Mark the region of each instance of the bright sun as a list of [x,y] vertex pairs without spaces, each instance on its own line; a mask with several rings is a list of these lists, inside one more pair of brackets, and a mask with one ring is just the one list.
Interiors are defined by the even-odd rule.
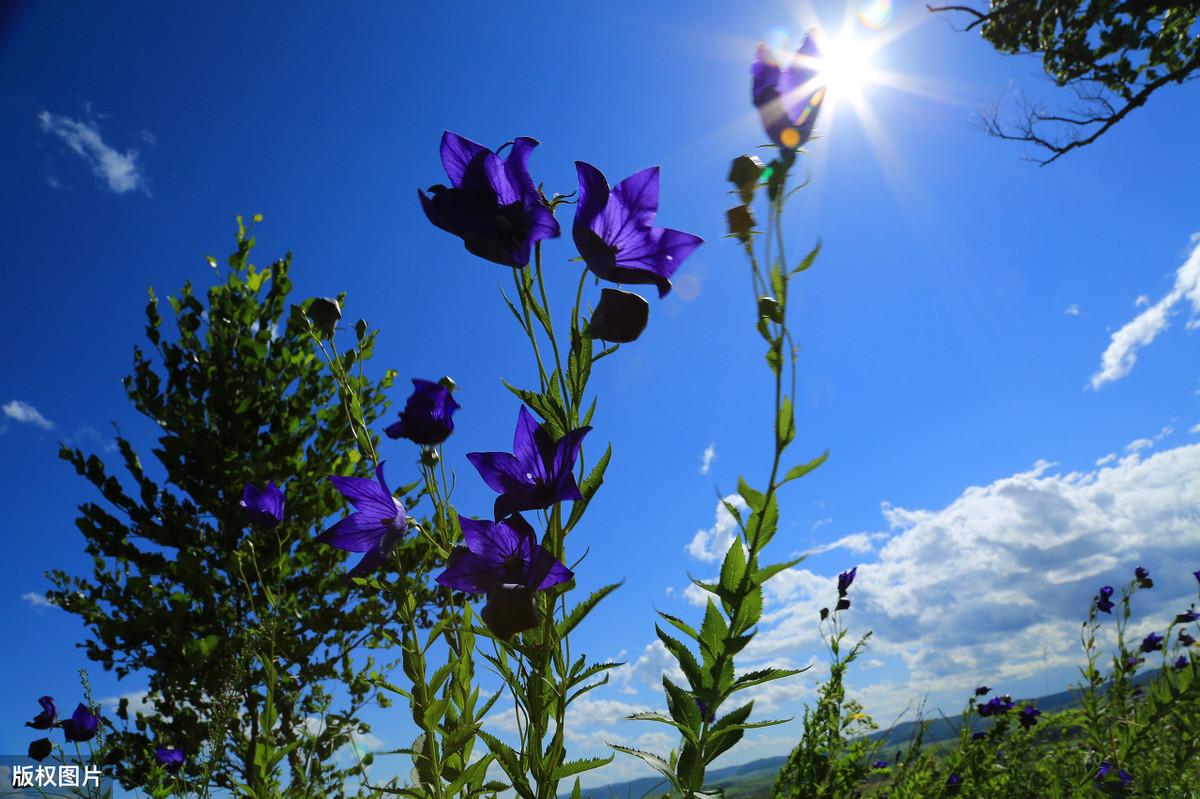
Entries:
[[872,49],[848,35],[822,41],[822,56],[819,67],[818,78],[827,88],[832,98],[843,98],[850,99],[859,97],[864,87],[873,81],[874,73],[871,63]]

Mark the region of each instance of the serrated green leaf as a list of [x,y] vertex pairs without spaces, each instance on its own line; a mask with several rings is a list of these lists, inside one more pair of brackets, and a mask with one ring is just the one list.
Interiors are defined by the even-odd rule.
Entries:
[[719,586],[724,593],[731,595],[736,592],[745,575],[747,566],[746,557],[741,541],[735,537],[726,553],[721,568]]
[[794,466],[785,474],[783,478],[777,485],[781,486],[786,483],[804,476],[811,472],[823,464],[829,457],[830,451],[827,449],[818,457],[807,463]]
[[701,654],[706,666],[714,663],[723,651],[723,644],[728,632],[728,627],[724,618],[714,602],[710,598],[707,603],[706,609],[700,632],[699,641]]
[[766,501],[764,494],[750,487],[743,477],[739,476],[738,487],[738,492],[747,505],[751,510],[756,512],[762,509]]
[[558,780],[563,780],[581,773],[601,767],[612,762],[615,757],[615,754],[605,758],[597,757],[593,758],[581,759],[565,762],[553,771],[553,779]]
[[691,687],[696,688],[705,687],[705,676],[691,651],[681,642],[664,632],[659,626],[655,625],[656,633],[669,653],[673,656],[680,666]]
[[792,401],[789,397],[784,396],[781,401],[776,421],[776,434],[778,445],[781,450],[789,445],[795,436],[795,425]]
[[595,591],[571,610],[564,619],[557,624],[559,637],[564,638],[576,627],[599,602],[623,584],[622,582],[606,585]]
[[761,586],[772,577],[780,572],[793,567],[804,560],[804,556],[792,560],[771,565],[758,570],[751,577],[752,581],[757,585]]
[[661,611],[657,611],[660,616],[682,632],[687,635],[693,640],[699,640],[699,635],[695,629],[679,618]]

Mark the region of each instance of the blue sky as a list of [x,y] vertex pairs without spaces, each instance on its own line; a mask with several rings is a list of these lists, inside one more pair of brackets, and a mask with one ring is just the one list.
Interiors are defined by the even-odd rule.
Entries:
[[[165,294],[212,276],[203,256],[229,252],[235,215],[260,213],[258,263],[292,250],[297,298],[348,292],[347,316],[367,318],[383,331],[372,367],[411,376],[454,375],[463,409],[446,454],[458,470],[460,509],[483,515],[492,501],[462,453],[507,448],[517,407],[498,379],[533,384],[527,353],[495,287],[509,284],[504,268],[477,261],[422,216],[414,190],[443,180],[436,147],[443,128],[495,146],[521,134],[541,140],[530,167],[549,192],[575,190],[574,159],[590,161],[615,181],[653,163],[663,167],[659,223],[704,236],[640,340],[597,366],[592,385],[602,399],[590,442],[614,442],[611,475],[576,540],[592,548],[580,586],[627,581],[585,624],[578,645],[597,658],[623,657],[630,665],[576,713],[574,753],[603,753],[605,739],[665,749],[667,741],[621,715],[658,704],[664,653],[653,643],[653,609],[694,617],[686,575],[709,576],[726,530],[715,499],[741,475],[765,481],[769,393],[739,248],[723,238],[727,162],[764,140],[748,96],[753,45],[779,28],[801,33],[817,19],[840,30],[844,4],[668,2],[560,5],[460,3],[451,17],[438,5],[363,4],[336,18],[320,5],[28,4],[6,18],[0,42],[0,209],[7,345],[0,353],[0,467],[7,507],[0,593],[7,657],[0,662],[0,752],[24,752],[37,696],[49,692],[73,707],[83,631],[74,619],[40,602],[46,568],[88,569],[74,509],[94,496],[56,455],[59,440],[107,455],[113,421],[146,452],[154,430],[130,411],[119,384],[142,333],[146,286]],[[1193,598],[1200,559],[1200,415],[1193,320],[1200,311],[1200,167],[1191,141],[1200,125],[1200,87],[1168,87],[1097,143],[1044,169],[1022,160],[1022,147],[986,137],[970,120],[1007,90],[1052,103],[1069,101],[1041,75],[1037,60],[996,55],[983,41],[905,4],[882,29],[852,28],[890,84],[864,86],[857,115],[846,98],[825,110],[805,163],[813,183],[790,204],[787,228],[792,253],[821,238],[823,255],[795,286],[800,353],[797,458],[832,450],[828,465],[786,491],[776,554],[816,552],[777,581],[751,661],[802,665],[823,654],[814,623],[839,570],[860,566],[851,629],[875,635],[854,687],[885,724],[917,696],[953,712],[980,681],[1020,695],[1061,689],[1079,664],[1078,625],[1097,586],[1147,565],[1157,580],[1135,631],[1148,632]],[[798,716],[821,667],[760,693],[761,713]],[[786,752],[799,733],[797,723],[767,730],[726,762]],[[566,290],[576,267],[569,237],[546,248],[553,289]],[[411,737],[396,710],[370,714],[380,745],[391,749]],[[137,694],[146,684],[91,670],[99,697]],[[593,783],[637,773],[633,763],[617,761]],[[406,773],[408,766],[385,758],[373,774]],[[397,464],[411,453],[390,443]]]

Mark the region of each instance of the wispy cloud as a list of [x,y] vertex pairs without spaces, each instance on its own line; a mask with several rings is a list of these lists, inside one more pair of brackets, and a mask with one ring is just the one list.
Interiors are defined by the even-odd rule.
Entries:
[[[1173,289],[1157,302],[1151,305],[1144,295],[1138,298],[1137,307],[1145,306],[1145,310],[1112,334],[1109,346],[1102,355],[1100,368],[1090,379],[1092,389],[1097,390],[1107,383],[1120,379],[1128,375],[1136,362],[1138,350],[1152,343],[1167,327],[1173,310],[1182,302],[1190,303],[1193,314],[1200,314],[1200,234],[1192,236],[1193,248],[1183,265],[1177,270]],[[1187,324],[1189,328],[1194,327],[1194,319]]]
[[48,601],[44,594],[33,592],[22,593],[21,598],[35,608],[46,608],[53,607],[52,603]]
[[3,405],[0,409],[7,418],[20,423],[31,424],[47,430],[54,428],[55,424],[44,416],[33,406],[23,401],[14,399]]
[[712,464],[717,456],[715,443],[711,443],[703,452],[701,458],[701,464],[698,471],[702,475],[708,475]]
[[149,193],[138,159],[139,153],[135,148],[122,153],[105,142],[96,122],[79,120],[42,110],[38,115],[38,121],[43,132],[60,140],[66,147],[84,160],[96,176],[100,177],[111,191],[118,194],[139,190]]
[[1080,316],[1081,312],[1077,304],[1070,304],[1064,311],[1064,315],[1071,317],[1076,317]]
[[889,537],[887,533],[871,533],[860,532],[847,535],[833,541],[805,550],[802,554],[806,556],[813,556],[840,549],[844,549],[851,552],[861,554],[874,551],[874,542],[885,539]]
[[692,557],[705,562],[715,562],[723,558],[733,540],[738,522],[724,505],[728,503],[739,510],[745,510],[747,506],[744,500],[737,494],[732,494],[717,503],[716,507],[714,525],[706,529],[698,530],[685,548]]

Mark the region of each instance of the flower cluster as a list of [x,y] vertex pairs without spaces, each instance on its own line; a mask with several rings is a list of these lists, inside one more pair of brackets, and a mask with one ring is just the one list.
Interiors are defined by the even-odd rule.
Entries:
[[[88,706],[80,702],[71,717],[59,719],[56,704],[51,696],[42,696],[37,700],[42,710],[30,721],[24,725],[37,730],[62,729],[66,742],[79,743],[90,741],[97,733],[101,720]],[[42,738],[32,742],[28,749],[28,756],[41,762],[51,753],[53,745],[49,738]]]
[[1013,708],[1015,704],[1010,695],[1003,695],[994,697],[987,702],[979,705],[978,712],[981,717],[1000,716],[1005,714]]

